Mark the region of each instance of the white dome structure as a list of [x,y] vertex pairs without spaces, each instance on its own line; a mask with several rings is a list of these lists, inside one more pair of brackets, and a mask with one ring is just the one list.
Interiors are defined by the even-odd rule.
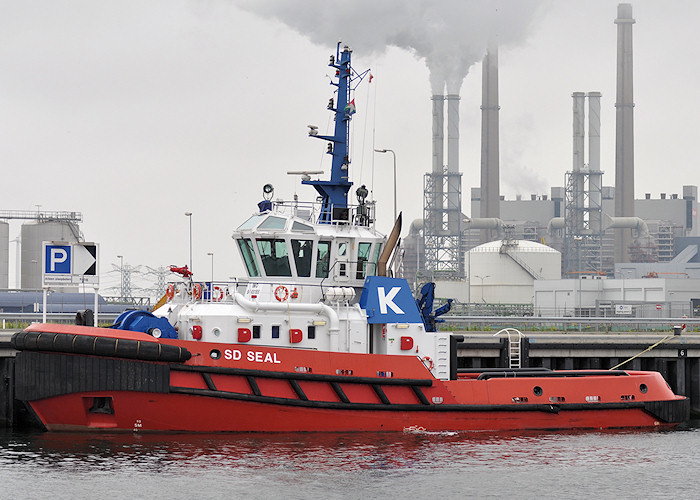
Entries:
[[561,279],[561,252],[540,243],[524,240],[496,240],[475,247],[468,252],[466,266],[470,289],[470,302],[528,304],[533,303],[534,289],[534,281],[538,279]]

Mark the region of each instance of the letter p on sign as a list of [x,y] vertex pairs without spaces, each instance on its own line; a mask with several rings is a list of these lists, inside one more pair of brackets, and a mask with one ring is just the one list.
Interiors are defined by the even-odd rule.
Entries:
[[66,249],[56,248],[52,248],[50,254],[50,271],[56,272],[56,265],[63,263],[67,260],[68,256]]
[[70,246],[46,246],[46,267],[45,272],[51,273],[71,274],[70,250]]

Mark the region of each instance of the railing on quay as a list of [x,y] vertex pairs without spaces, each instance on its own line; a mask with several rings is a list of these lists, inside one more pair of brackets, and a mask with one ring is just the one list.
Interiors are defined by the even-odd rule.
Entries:
[[576,317],[490,316],[476,316],[444,315],[439,318],[445,321],[438,326],[441,330],[476,331],[498,331],[504,328],[515,328],[524,332],[600,333],[653,332],[674,332],[674,327],[686,325],[686,332],[700,332],[700,318],[684,318],[680,317],[664,318],[621,318],[599,317]]

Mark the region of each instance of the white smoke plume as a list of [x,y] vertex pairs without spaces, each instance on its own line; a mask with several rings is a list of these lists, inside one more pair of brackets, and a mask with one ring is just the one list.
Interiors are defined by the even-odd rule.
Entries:
[[405,49],[424,59],[430,71],[431,86],[434,94],[443,94],[446,85],[448,94],[457,94],[471,66],[482,59],[489,43],[495,43],[502,47],[520,42],[526,37],[532,24],[542,10],[542,0],[346,0],[341,2],[334,0],[234,0],[239,7],[262,16],[275,18],[317,43],[332,46],[340,39],[365,54],[383,52],[388,45]]

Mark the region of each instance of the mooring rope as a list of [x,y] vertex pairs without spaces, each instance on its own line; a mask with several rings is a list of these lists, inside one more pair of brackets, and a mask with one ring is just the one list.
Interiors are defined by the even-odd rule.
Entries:
[[659,345],[669,340],[675,336],[674,334],[670,334],[665,337],[656,343],[650,346],[644,350],[628,359],[609,369],[609,370],[613,370],[617,369],[622,366],[645,353],[650,351]]

